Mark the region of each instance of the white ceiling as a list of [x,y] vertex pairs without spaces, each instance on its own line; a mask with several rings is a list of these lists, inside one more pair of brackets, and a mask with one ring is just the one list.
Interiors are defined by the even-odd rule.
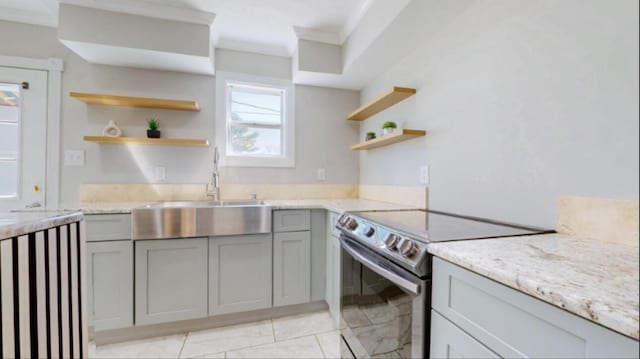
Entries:
[[[93,0],[89,2],[99,7],[117,4],[121,7],[123,3],[133,8],[140,5],[154,4],[207,12],[216,14],[212,27],[213,40],[216,47],[283,56],[290,56],[295,48],[296,38],[293,27],[306,28],[341,40],[345,39],[356,24],[371,0],[129,0],[125,2],[117,0]],[[0,17],[9,20],[26,22],[52,26],[56,25],[58,0],[0,0]]]

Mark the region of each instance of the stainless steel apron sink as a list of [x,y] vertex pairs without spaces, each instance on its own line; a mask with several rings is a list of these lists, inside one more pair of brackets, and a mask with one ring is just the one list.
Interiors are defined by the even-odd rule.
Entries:
[[220,236],[265,233],[270,233],[272,228],[272,208],[263,201],[252,200],[250,201],[194,201],[164,202],[149,204],[132,210],[132,239],[136,240]]

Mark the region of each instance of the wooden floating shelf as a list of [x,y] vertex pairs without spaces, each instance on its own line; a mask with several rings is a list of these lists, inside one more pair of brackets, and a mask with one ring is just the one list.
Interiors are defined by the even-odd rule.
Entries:
[[209,147],[209,141],[205,139],[185,139],[163,138],[156,139],[150,138],[120,137],[94,136],[84,136],[84,141],[93,142],[103,144],[137,144],[160,145],[183,146],[188,146]]
[[416,93],[416,89],[399,87],[393,87],[393,88],[364,106],[351,113],[347,118],[347,120],[358,121],[362,121],[412,96]]
[[76,92],[70,92],[70,97],[77,99],[87,104],[98,105],[123,106],[127,107],[150,108],[199,112],[200,109],[196,101],[149,98],[120,96],[101,94],[82,93]]
[[382,136],[365,142],[354,145],[351,148],[351,150],[367,150],[389,145],[396,143],[405,141],[419,137],[422,137],[426,135],[426,131],[420,130],[402,129],[404,130],[398,130],[391,134]]

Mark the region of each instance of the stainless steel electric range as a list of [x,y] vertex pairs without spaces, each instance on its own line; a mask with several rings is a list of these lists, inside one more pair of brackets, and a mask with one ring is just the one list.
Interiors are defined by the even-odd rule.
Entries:
[[428,358],[429,346],[431,279],[431,257],[427,252],[427,244],[434,242],[480,239],[511,236],[541,234],[550,232],[543,229],[433,211],[412,210],[408,211],[348,212],[339,217],[337,226],[341,232],[341,328],[343,357],[367,358],[377,356],[383,357]]

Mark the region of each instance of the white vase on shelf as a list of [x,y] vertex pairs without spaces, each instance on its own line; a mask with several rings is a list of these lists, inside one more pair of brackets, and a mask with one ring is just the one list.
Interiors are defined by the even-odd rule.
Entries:
[[123,133],[121,129],[117,126],[114,120],[110,120],[107,125],[103,130],[103,136],[110,137],[121,137]]

